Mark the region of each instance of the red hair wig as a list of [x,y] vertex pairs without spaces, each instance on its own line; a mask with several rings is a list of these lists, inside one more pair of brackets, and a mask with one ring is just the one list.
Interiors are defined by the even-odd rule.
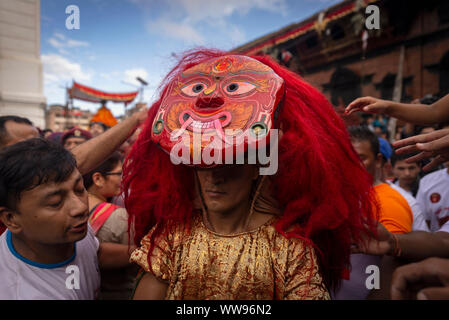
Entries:
[[[285,82],[285,94],[279,117],[279,124],[283,134],[279,144],[279,168],[274,177],[275,195],[284,212],[276,225],[277,231],[287,237],[298,237],[312,243],[317,249],[322,275],[329,288],[336,288],[340,281],[344,271],[348,270],[351,244],[360,240],[364,232],[375,229],[372,218],[372,179],[361,164],[353,148],[343,122],[338,116],[324,95],[307,83],[298,75],[279,65],[267,56],[254,56],[253,58],[272,68]],[[125,162],[123,186],[125,191],[125,204],[130,216],[130,222],[135,230],[135,242],[139,243],[152,227],[157,225],[153,235],[153,239],[175,226],[182,224],[189,225],[193,209],[194,174],[192,168],[181,165],[173,165],[168,156],[151,139],[152,123],[162,99],[158,99],[151,107],[143,130]],[[161,86],[161,98],[165,94],[169,84],[184,70],[210,59],[230,54],[231,53],[212,50],[194,50],[186,53],[168,75]]]

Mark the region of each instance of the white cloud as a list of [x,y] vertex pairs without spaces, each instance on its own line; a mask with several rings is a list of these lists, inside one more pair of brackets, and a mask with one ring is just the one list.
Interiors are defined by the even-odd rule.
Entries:
[[235,14],[246,15],[250,10],[257,9],[285,14],[287,6],[285,0],[229,0],[225,1],[219,0],[176,0],[170,2],[174,8],[182,7],[189,18],[193,21],[203,21],[206,19],[221,19]]
[[[170,1],[163,2],[170,7],[170,15],[180,13],[193,22],[197,22],[212,18],[213,19],[221,19],[237,13],[245,16],[250,10],[257,9],[284,14],[287,14],[287,5],[286,0],[212,0],[170,0]],[[157,1],[153,0],[128,0],[128,1],[137,5],[144,6],[148,8],[154,8]]]
[[246,41],[246,37],[243,31],[239,28],[235,26],[232,26],[230,31],[229,34],[230,37],[232,41],[235,45],[238,45]]
[[68,48],[79,47],[88,47],[89,45],[89,43],[84,41],[80,41],[69,39],[68,40],[66,43],[66,45]]
[[148,80],[148,73],[145,69],[141,68],[136,68],[132,69],[124,70],[123,75],[123,81],[134,85],[138,86],[142,85],[136,79],[136,77],[140,77],[144,80]]
[[77,63],[70,61],[64,57],[56,54],[48,54],[40,56],[43,63],[44,76],[44,80],[46,85],[52,83],[65,81],[65,82],[73,80],[84,82],[88,82],[92,79],[92,74],[83,71],[81,65]]
[[71,53],[66,50],[61,48],[61,49],[58,50],[60,54],[65,55],[71,55],[69,54]]
[[168,19],[161,18],[156,21],[152,21],[148,22],[147,27],[147,31],[153,34],[159,35],[162,34],[171,38],[181,40],[189,44],[195,44],[200,45],[204,44],[205,40],[192,26],[187,23],[179,23],[168,20]]
[[111,72],[106,72],[108,73],[103,72],[99,73],[99,76],[107,80],[111,80],[116,78],[120,78],[122,73],[122,72],[117,71],[113,71]]
[[91,45],[88,42],[84,41],[80,41],[67,38],[67,37],[60,33],[54,33],[52,38],[48,39],[48,41],[51,46],[58,50],[60,54],[64,54],[68,55],[70,53],[65,49],[70,49],[80,47],[87,47]]
[[63,34],[59,33],[54,33],[54,36],[60,39],[61,40],[65,40],[65,36]]
[[245,34],[241,31],[239,27],[228,21],[230,17],[237,14],[241,16],[245,16],[252,10],[256,9],[278,13],[285,16],[287,12],[287,5],[286,0],[228,0],[224,1],[220,0],[172,0],[165,2],[158,2],[154,0],[127,0],[130,2],[146,8],[148,12],[155,12],[151,9],[157,5],[165,5],[164,14],[148,22],[147,27],[148,32],[153,34],[165,36],[191,44],[204,45],[207,41],[199,30],[204,30],[206,24],[209,29],[224,34],[235,44],[241,43],[246,40]]
[[50,38],[48,41],[53,47],[58,49],[63,47],[63,43],[62,43],[56,39],[54,38]]

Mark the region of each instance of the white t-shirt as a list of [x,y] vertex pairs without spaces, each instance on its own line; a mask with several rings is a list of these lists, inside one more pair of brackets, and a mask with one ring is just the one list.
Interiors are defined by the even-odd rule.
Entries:
[[413,219],[412,230],[415,231],[419,230],[420,231],[424,231],[429,232],[429,229],[427,225],[426,220],[419,205],[416,200],[412,195],[412,194],[408,192],[404,189],[398,185],[393,183],[389,183],[392,188],[396,190],[405,198],[409,205],[411,209],[413,215]]
[[440,232],[445,232],[449,233],[449,221],[448,221],[438,230],[436,231]]
[[402,189],[401,190],[400,192],[399,189],[395,189],[398,190],[402,195],[403,193],[403,192],[407,194],[408,194],[413,197],[413,196],[412,192],[406,190],[400,186],[399,180],[397,180],[393,183],[394,182],[389,182],[391,186],[396,186]]
[[417,200],[426,219],[430,221],[430,230],[433,232],[437,231],[449,218],[449,178],[448,169],[446,168],[434,172],[427,175],[421,179],[419,189],[417,195]]
[[100,276],[97,255],[99,244],[89,225],[87,234],[85,238],[75,243],[75,248],[74,255],[69,259],[63,262],[56,264],[41,264],[27,259],[21,256],[15,251],[11,239],[11,232],[5,231],[0,237],[0,300],[91,300],[96,299],[100,286]]
[[331,291],[332,299],[335,300],[366,300],[371,291],[367,286],[366,283],[372,272],[370,268],[375,267],[380,268],[382,256],[378,256],[365,254],[351,254],[350,256],[351,268],[349,280],[343,280],[338,290],[335,294]]

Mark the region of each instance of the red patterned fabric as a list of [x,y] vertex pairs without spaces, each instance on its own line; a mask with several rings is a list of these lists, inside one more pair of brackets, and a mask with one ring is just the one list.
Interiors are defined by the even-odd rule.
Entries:
[[100,229],[113,212],[120,207],[110,203],[104,202],[99,204],[89,218],[89,222],[92,228],[95,235],[97,234]]

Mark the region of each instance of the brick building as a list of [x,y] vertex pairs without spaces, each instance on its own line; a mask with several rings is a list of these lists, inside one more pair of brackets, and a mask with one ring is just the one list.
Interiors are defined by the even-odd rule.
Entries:
[[[234,51],[253,55],[267,53],[299,74],[325,94],[334,105],[343,107],[357,97],[367,95],[392,100],[396,76],[399,71],[401,47],[403,49],[402,80],[402,101],[408,101],[430,94],[441,96],[449,92],[449,0],[410,1],[402,0],[346,0],[303,21],[291,25],[236,48]],[[365,10],[370,4],[379,7],[380,29],[368,30],[365,26],[366,18],[370,16]],[[362,35],[366,31],[368,36],[366,50],[363,49]]]
[[86,110],[81,110],[75,107],[69,109],[64,106],[60,105],[50,105],[46,111],[45,119],[46,124],[45,128],[51,129],[55,132],[60,131],[64,131],[73,127],[78,127],[84,129],[88,129],[90,121],[93,115],[90,111]]

